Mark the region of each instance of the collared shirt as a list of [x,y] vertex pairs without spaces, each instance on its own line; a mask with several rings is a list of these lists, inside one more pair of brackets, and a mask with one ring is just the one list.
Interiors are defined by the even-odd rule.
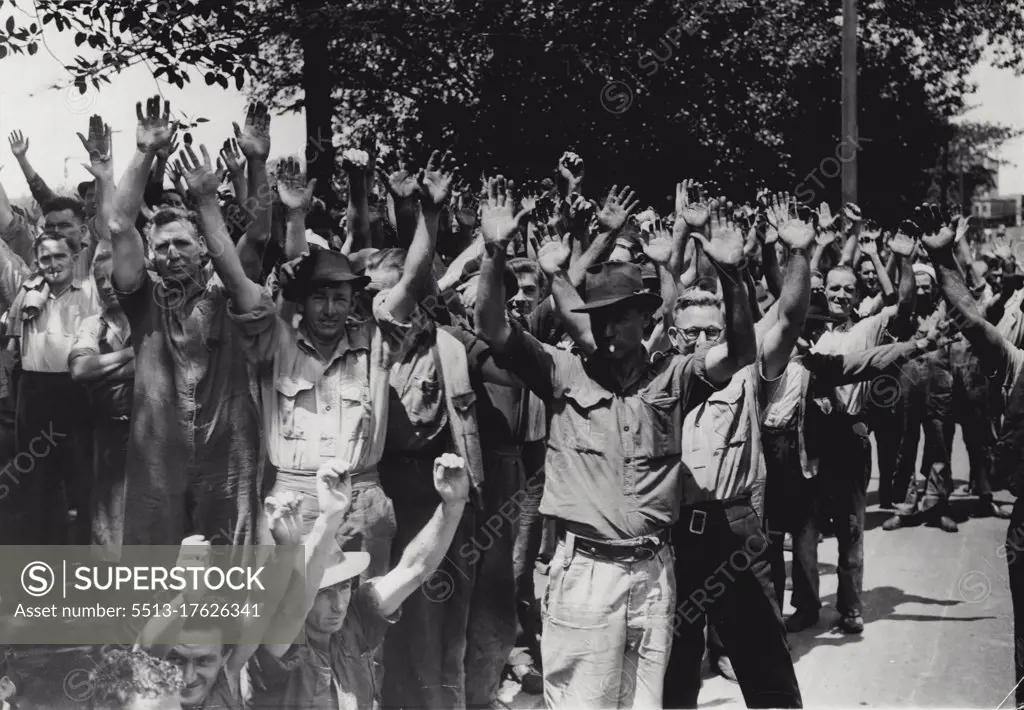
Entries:
[[683,426],[683,458],[698,487],[708,499],[724,501],[753,491],[765,478],[766,470],[761,441],[758,398],[763,396],[758,363],[753,363],[736,373],[726,387],[713,393],[701,404],[686,416]]
[[350,320],[331,357],[325,362],[305,333],[304,326],[295,327],[278,314],[274,329],[248,332],[242,343],[252,360],[263,363],[260,380],[264,422],[270,460],[278,469],[314,474],[323,463],[335,458],[347,461],[362,470],[377,465],[383,453],[388,419],[388,395],[391,367],[403,348],[411,326],[397,323],[385,309],[386,291],[375,296],[374,318],[361,321]]
[[371,581],[354,588],[342,628],[331,636],[327,653],[318,652],[307,644],[295,644],[280,658],[276,658],[262,647],[254,654],[250,667],[254,691],[252,707],[279,710],[286,708],[301,708],[305,710],[364,710],[375,707],[374,699],[376,694],[374,664],[374,655],[382,645],[388,628],[399,620],[400,610],[390,617],[384,617],[379,607],[379,599]]
[[387,425],[388,456],[439,456],[447,444],[448,418],[443,384],[439,375],[434,352],[434,341],[428,328],[412,338],[412,345],[392,367],[389,397],[389,413]]
[[859,319],[867,318],[877,314],[884,307],[884,297],[882,293],[878,293],[873,296],[867,296],[861,300],[857,308],[857,315]]
[[[112,311],[108,308],[101,313],[84,319],[80,327],[68,359],[68,366],[78,357],[114,353],[131,347],[130,336],[130,328],[126,315],[119,309]],[[127,417],[131,413],[134,378],[116,378],[109,375],[99,380],[85,383],[90,392],[93,404],[101,414],[113,417]]]
[[88,317],[96,314],[103,308],[91,276],[88,280],[74,282],[57,297],[46,288],[47,299],[36,316],[24,321],[21,336],[20,356],[23,369],[28,372],[59,373],[68,373],[68,360],[82,323]]
[[1010,296],[1005,305],[1003,315],[996,327],[1000,334],[1016,347],[1024,346],[1024,315],[1021,311],[1021,306],[1024,301],[1024,289],[1020,289]]
[[805,394],[803,386],[804,368],[798,359],[790,358],[786,368],[775,388],[774,394],[770,397],[765,407],[762,419],[764,428],[777,429],[784,429],[792,424],[797,415],[798,408]]
[[[846,354],[875,347],[882,344],[886,329],[892,319],[896,315],[898,306],[894,305],[882,309],[878,314],[862,320],[843,330],[833,328],[822,334],[812,351],[826,354]],[[860,415],[863,409],[869,383],[862,382],[835,388],[836,401],[841,412],[854,416]]]
[[683,417],[714,390],[705,379],[705,359],[709,346],[701,346],[694,355],[667,357],[647,367],[621,392],[611,390],[611,379],[602,372],[602,363],[592,357],[589,361],[539,341],[512,322],[512,334],[496,361],[515,375],[548,404],[551,414],[546,465],[546,479],[540,513],[571,522],[598,539],[627,539],[655,533],[677,521],[680,500],[682,471],[681,434]]

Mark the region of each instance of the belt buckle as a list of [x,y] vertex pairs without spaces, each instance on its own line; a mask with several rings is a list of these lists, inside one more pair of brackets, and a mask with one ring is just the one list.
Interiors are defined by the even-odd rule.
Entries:
[[690,532],[698,535],[702,535],[705,529],[705,526],[707,514],[702,510],[697,509],[693,511],[689,527]]

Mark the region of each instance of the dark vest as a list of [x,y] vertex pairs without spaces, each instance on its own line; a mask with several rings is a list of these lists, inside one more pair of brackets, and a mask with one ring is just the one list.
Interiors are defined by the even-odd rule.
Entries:
[[1008,484],[1015,495],[1024,494],[1024,375],[1018,377],[1007,400],[1002,425],[995,449],[994,465],[997,477]]

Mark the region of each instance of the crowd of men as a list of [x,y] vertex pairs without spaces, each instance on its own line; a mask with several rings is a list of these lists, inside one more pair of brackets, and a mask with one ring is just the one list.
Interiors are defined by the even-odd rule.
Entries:
[[[145,627],[136,650],[111,652],[93,676],[93,707],[439,708],[500,706],[498,688],[509,673],[551,707],[697,707],[703,659],[739,684],[748,707],[801,707],[787,636],[820,623],[818,546],[825,534],[838,540],[838,630],[863,632],[864,526],[874,433],[886,530],[925,523],[952,533],[950,454],[955,423],[962,425],[977,516],[1012,517],[992,493],[1018,484],[1024,444],[1024,281],[1008,248],[984,254],[970,222],[927,204],[886,230],[851,205],[835,216],[824,204],[814,213],[785,193],[726,198],[689,179],[676,185],[674,210],[643,209],[629,186],[591,200],[581,157],[564,153],[550,178],[528,191],[497,175],[475,185],[456,179],[452,156],[436,152],[422,165],[365,140],[344,153],[348,209],[325,208],[293,157],[268,170],[270,116],[254,104],[215,159],[186,134],[180,152],[169,105],[155,97],[137,106],[136,150],[114,169],[109,127],[95,115],[82,139],[93,180],[78,186],[78,198],[55,195],[30,165],[28,136],[14,131],[9,143],[41,211],[38,219],[13,205],[0,186],[0,296],[6,346],[0,376],[0,529],[4,544],[79,544],[114,562],[125,545],[232,546],[304,544],[303,564],[275,575],[281,595],[294,587],[306,605],[259,622],[307,639],[304,644],[224,643],[223,630],[209,619],[179,618]],[[1024,603],[1024,561],[1008,553],[1014,607]],[[1007,551],[1022,549],[1024,507],[1014,504]],[[783,617],[787,545],[792,547],[792,614]],[[538,562],[548,569],[542,605],[533,581]],[[1024,677],[1023,644],[1017,643],[1016,679]],[[922,486],[915,468],[923,428]]]

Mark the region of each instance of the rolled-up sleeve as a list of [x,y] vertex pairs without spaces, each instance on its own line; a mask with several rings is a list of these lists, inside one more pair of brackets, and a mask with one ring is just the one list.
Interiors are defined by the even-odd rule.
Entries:
[[681,394],[684,416],[705,401],[714,392],[725,388],[729,383],[724,383],[722,387],[717,387],[710,382],[707,375],[706,358],[714,343],[706,343],[697,347],[694,353],[689,355],[681,354],[675,356],[672,366],[677,368],[678,387]]
[[80,357],[100,354],[100,339],[102,328],[102,323],[99,316],[90,316],[82,321],[68,357],[69,366],[76,359]]
[[24,214],[17,207],[14,211],[15,216],[13,221],[6,230],[0,231],[0,239],[27,264],[34,264],[33,242],[33,228]]
[[256,363],[270,362],[277,352],[281,330],[287,326],[278,315],[278,308],[274,301],[269,288],[262,286],[260,300],[255,308],[245,313],[236,313],[233,303],[229,304],[228,315],[240,333],[243,350],[250,361]]
[[404,322],[395,319],[387,305],[387,299],[390,289],[380,291],[374,298],[372,308],[373,317],[378,327],[384,348],[385,363],[388,367],[401,359],[405,352],[412,344],[416,335],[425,327],[426,317],[419,308],[415,309],[409,320]]

